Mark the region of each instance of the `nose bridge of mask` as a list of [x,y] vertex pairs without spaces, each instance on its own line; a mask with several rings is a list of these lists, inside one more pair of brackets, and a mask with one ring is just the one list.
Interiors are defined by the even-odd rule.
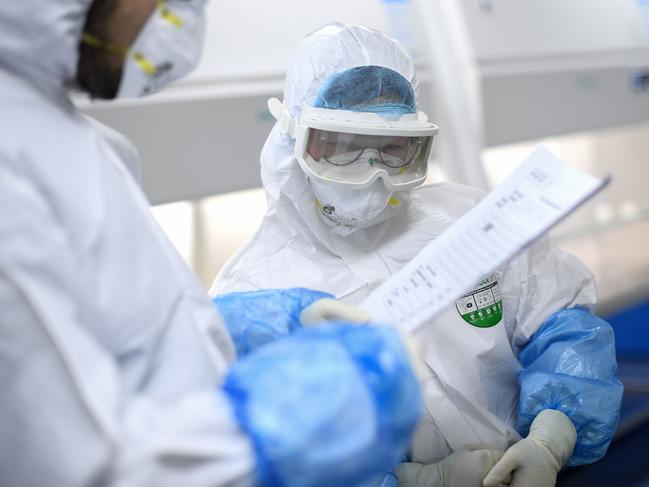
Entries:
[[[382,158],[378,149],[367,147],[359,157],[352,165],[370,166],[372,173],[370,183],[380,178],[384,185],[389,189],[390,177],[395,174],[403,174],[406,169],[405,167],[399,168],[391,168],[387,165],[383,163]],[[346,166],[341,167],[341,171],[346,171]]]
[[[398,167],[391,167],[384,163],[378,149],[372,148],[366,148],[357,158],[353,163],[345,165],[335,165],[338,156],[328,160],[334,163],[328,162],[330,168],[334,169],[339,173],[340,177],[350,180],[356,179],[360,174],[365,181],[363,185],[351,185],[353,191],[357,190],[361,191],[380,179],[381,184],[391,191],[396,191],[400,188],[395,187],[393,179],[405,174],[410,170],[410,166]],[[330,184],[337,185],[337,182],[327,181]],[[307,171],[307,174],[312,175],[312,171]]]
[[157,8],[143,28],[131,49],[132,54],[127,59],[131,61],[125,63],[118,98],[138,97],[156,92],[189,73],[196,64],[200,56],[205,25],[203,12],[204,0],[178,0],[166,2],[158,0]]
[[[359,155],[359,152],[346,154],[344,153],[326,157],[327,161],[335,165],[340,162],[339,166],[342,167],[365,165],[373,166],[380,161],[379,151],[377,149],[370,147],[364,147]],[[356,158],[351,163],[345,164],[342,162],[350,158]]]
[[399,200],[395,198],[394,193],[383,184],[376,182],[366,189],[348,188],[339,187],[331,184],[310,179],[309,183],[314,194],[320,210],[330,219],[338,223],[351,226],[365,222],[374,218],[388,206],[398,206]]
[[382,177],[384,175],[388,177],[395,174],[402,174],[407,171],[407,166],[397,167],[392,167],[385,163],[386,160],[393,160],[401,162],[399,159],[388,154],[382,154],[378,148],[372,147],[366,147],[356,160],[351,164],[366,164],[373,168],[378,175]]

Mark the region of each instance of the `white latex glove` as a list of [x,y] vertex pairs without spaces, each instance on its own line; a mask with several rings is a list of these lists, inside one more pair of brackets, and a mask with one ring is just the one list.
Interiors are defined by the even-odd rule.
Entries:
[[[368,312],[362,309],[331,298],[323,298],[313,303],[302,310],[300,317],[301,324],[306,327],[314,326],[329,321],[339,321],[363,325],[370,323],[371,318]],[[423,381],[430,376],[430,371],[428,367],[421,357],[419,346],[415,342],[409,335],[399,330],[400,337],[409,355],[410,361],[414,371],[418,378]]]
[[399,486],[412,487],[481,487],[484,477],[503,455],[502,451],[487,445],[470,445],[463,449],[456,451],[439,462],[428,465],[417,463],[404,463],[398,466],[396,472],[399,482]]
[[327,321],[340,321],[359,324],[367,324],[370,320],[370,315],[364,310],[331,298],[323,298],[313,303],[302,310],[300,317],[301,324],[306,327],[315,325]]
[[553,487],[556,483],[556,478],[558,473],[572,453],[575,445],[577,436],[575,428],[571,420],[563,413],[559,411],[546,409],[537,415],[531,426],[528,436],[508,449],[504,456],[488,474],[483,483],[484,487],[499,487],[506,485],[513,487]]

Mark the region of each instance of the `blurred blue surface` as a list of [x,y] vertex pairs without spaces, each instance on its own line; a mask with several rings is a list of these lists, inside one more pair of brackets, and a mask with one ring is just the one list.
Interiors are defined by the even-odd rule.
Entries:
[[610,316],[604,317],[612,326],[615,332],[616,340],[616,347],[618,356],[646,356],[649,360],[649,301],[645,301]]
[[616,348],[618,359],[618,374],[625,387],[619,427],[607,454],[603,459],[591,465],[568,469],[559,476],[558,487],[604,486],[649,487],[649,302],[645,301],[613,315],[604,318],[614,327],[616,338]]

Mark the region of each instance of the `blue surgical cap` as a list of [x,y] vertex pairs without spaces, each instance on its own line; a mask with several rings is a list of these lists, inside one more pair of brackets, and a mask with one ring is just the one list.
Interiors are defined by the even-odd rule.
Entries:
[[409,81],[397,72],[388,68],[376,66],[363,66],[348,69],[330,76],[320,88],[313,103],[313,107],[375,113],[390,118],[398,118],[402,115],[416,113],[416,103],[414,91]]

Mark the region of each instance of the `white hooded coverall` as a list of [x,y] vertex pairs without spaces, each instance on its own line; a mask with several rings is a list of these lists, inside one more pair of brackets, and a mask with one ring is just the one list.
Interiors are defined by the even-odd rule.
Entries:
[[[491,445],[504,450],[521,438],[514,428],[518,404],[517,374],[521,369],[516,354],[550,315],[561,309],[577,306],[593,308],[597,299],[592,275],[577,259],[551,245],[546,238],[533,246],[428,325],[423,341],[424,357],[434,374],[424,386],[423,393],[427,414],[416,435],[412,455],[413,461],[428,463],[437,461],[463,446],[479,443]],[[469,187],[448,183],[416,188],[397,208],[390,208],[376,224],[363,229],[333,224],[323,217],[306,177],[293,155],[294,142],[275,125],[261,153],[261,172],[269,206],[261,225],[250,242],[233,257],[214,282],[211,293],[216,294],[265,288],[307,287],[328,292],[348,303],[356,304],[413,258],[428,242],[435,238],[480,200],[482,193]],[[382,66],[399,72],[417,89],[417,81],[412,60],[398,44],[379,33],[359,27],[331,24],[319,30],[304,40],[287,75],[283,105],[297,118],[303,105],[312,103],[320,86],[333,74],[358,66]],[[471,313],[478,306],[480,314]]]
[[21,0],[0,2],[0,391],[0,484],[8,486],[181,486],[252,485],[256,460],[249,439],[239,428],[227,400],[217,387],[229,361],[235,358],[232,343],[212,303],[149,213],[149,206],[132,177],[95,127],[70,104],[64,85],[75,77],[78,45],[90,0]]

